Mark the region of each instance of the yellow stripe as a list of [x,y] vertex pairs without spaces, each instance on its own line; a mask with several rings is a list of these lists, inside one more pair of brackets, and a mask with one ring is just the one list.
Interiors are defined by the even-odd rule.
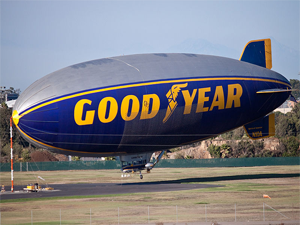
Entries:
[[269,115],[269,136],[274,136],[275,134],[275,114],[273,113]]
[[271,40],[269,39],[265,39],[265,59],[266,67],[267,69],[271,69],[272,67],[272,59],[271,44]]
[[42,107],[61,101],[81,96],[89,94],[98,93],[106,91],[121,89],[125,89],[126,88],[144,86],[158,84],[164,84],[171,83],[184,82],[203,81],[224,80],[245,80],[260,81],[277,83],[286,85],[291,86],[283,82],[270,79],[258,78],[192,78],[190,79],[180,79],[178,80],[160,81],[143,83],[127,85],[123,85],[119,86],[106,88],[90,91],[88,91],[60,98],[44,103],[33,108],[22,113],[19,118],[20,118],[29,113]]

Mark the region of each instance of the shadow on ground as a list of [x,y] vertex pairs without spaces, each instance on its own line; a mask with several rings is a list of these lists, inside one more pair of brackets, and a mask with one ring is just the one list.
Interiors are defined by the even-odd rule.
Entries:
[[286,174],[257,174],[243,175],[223,176],[212,177],[194,178],[189,178],[173,180],[164,181],[152,182],[131,183],[124,183],[121,185],[130,185],[134,184],[139,185],[160,184],[164,184],[185,183],[196,183],[210,182],[223,181],[244,180],[260,179],[275,178],[287,178],[300,177],[300,173],[290,173]]

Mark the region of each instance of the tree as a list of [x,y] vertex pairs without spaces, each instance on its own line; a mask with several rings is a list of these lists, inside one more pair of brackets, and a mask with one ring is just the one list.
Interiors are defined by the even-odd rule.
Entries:
[[284,114],[277,112],[275,113],[275,117],[276,137],[281,138],[292,136],[294,136],[300,138],[300,103],[299,103],[295,105],[291,112]]
[[30,162],[31,158],[30,154],[31,154],[30,150],[28,149],[24,149],[22,152],[21,156],[23,160],[21,161],[26,162]]
[[226,140],[229,140],[233,138],[233,130],[232,130],[230,131],[229,131],[225,133],[221,134],[221,137]]
[[14,89],[14,87],[10,87],[8,91],[9,93],[13,93],[20,94],[21,93],[20,89]]
[[300,138],[300,103],[299,103],[295,105],[291,112],[291,119],[292,121],[295,125],[296,134],[293,136],[296,136],[299,140]]
[[72,157],[72,161],[80,161],[80,158],[82,157],[76,156],[72,156],[71,159]]
[[292,94],[296,99],[300,98],[300,81],[296,79],[290,79],[290,84],[291,82],[292,89],[297,89],[296,91],[292,91]]
[[2,152],[2,148],[6,145],[9,144],[10,138],[10,119],[12,110],[6,107],[8,106],[4,105],[4,107],[0,108],[0,149]]
[[221,149],[220,146],[217,146],[212,144],[212,146],[211,144],[208,148],[208,152],[209,151],[212,157],[216,158],[220,158],[220,153]]
[[233,131],[233,137],[235,140],[239,140],[244,136],[245,132],[243,127],[240,127],[234,130]]
[[253,144],[248,140],[245,141],[243,140],[239,142],[237,148],[238,152],[240,153],[239,158],[252,157],[256,156],[255,155],[255,148]]
[[299,148],[299,142],[296,137],[292,136],[282,140],[283,145],[284,145],[286,150],[283,154],[282,156],[288,157],[289,156],[298,156],[300,155],[298,150]]
[[105,157],[105,160],[108,161],[115,161],[117,159],[114,157]]
[[[4,107],[0,108],[0,149],[1,157],[10,156],[10,120],[12,113],[12,109],[8,108],[4,103]],[[13,124],[13,145],[14,155],[21,157],[21,154],[23,147],[26,147],[30,144],[22,138],[20,134],[17,130],[15,126]]]
[[264,142],[259,140],[255,140],[253,141],[254,153],[254,157],[261,157],[263,156],[265,151],[264,148]]
[[221,156],[221,158],[227,158],[231,157],[232,153],[232,149],[230,145],[226,144],[222,144],[220,148],[221,148],[220,152]]

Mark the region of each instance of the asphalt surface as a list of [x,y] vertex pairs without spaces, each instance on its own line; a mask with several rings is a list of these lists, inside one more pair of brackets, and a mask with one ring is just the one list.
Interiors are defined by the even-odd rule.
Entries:
[[5,186],[6,192],[0,194],[0,199],[3,200],[8,199],[31,198],[55,197],[74,196],[100,195],[119,194],[133,193],[150,192],[157,192],[176,191],[196,189],[215,187],[222,187],[219,185],[197,184],[164,183],[166,182],[145,182],[141,183],[110,183],[72,184],[54,184],[49,186],[55,189],[52,191],[43,191],[28,193],[23,191],[24,186],[14,186],[14,193],[11,193],[9,186]]
[[[197,222],[193,222],[175,223],[163,223],[163,225],[204,225],[245,225],[299,225],[300,223],[300,221],[296,220],[286,220],[282,221],[264,221],[238,222]],[[144,224],[134,224],[137,225],[157,225],[158,223],[146,223]],[[121,223],[124,225],[128,225],[130,224],[125,224]]]

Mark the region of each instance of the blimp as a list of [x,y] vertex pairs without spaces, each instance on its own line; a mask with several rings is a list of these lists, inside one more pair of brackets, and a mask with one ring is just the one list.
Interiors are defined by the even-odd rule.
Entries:
[[[239,60],[216,56],[184,53],[177,53],[139,54],[104,58],[85,62],[73,65],[54,72],[38,80],[27,88],[20,96],[14,105],[12,118],[16,127],[24,139],[36,146],[55,152],[68,155],[101,157],[112,156],[118,156],[122,166],[122,171],[129,172],[145,170],[150,171],[162,156],[164,150],[200,141],[243,126],[251,139],[263,138],[274,135],[275,130],[273,110],[280,106],[291,94],[291,86],[288,80],[280,74],[271,70],[272,66],[271,39],[266,39],[249,41],[246,45]],[[154,163],[151,158],[152,152],[162,151]]]

